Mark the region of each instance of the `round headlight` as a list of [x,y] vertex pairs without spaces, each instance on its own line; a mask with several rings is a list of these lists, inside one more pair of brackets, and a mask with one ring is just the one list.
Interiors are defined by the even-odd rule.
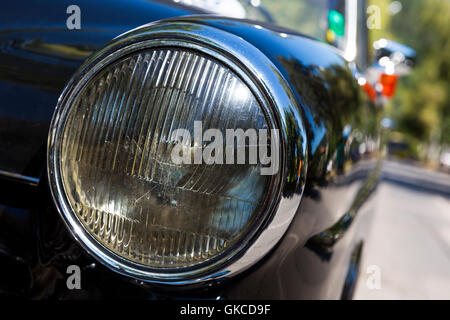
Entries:
[[[90,79],[77,95],[68,111],[62,134],[59,162],[64,190],[73,211],[79,221],[99,243],[116,254],[137,263],[156,268],[179,268],[201,264],[223,253],[245,237],[264,212],[263,208],[270,186],[271,177],[260,173],[259,164],[228,165],[222,160],[222,164],[188,163],[174,164],[171,155],[177,142],[171,138],[173,130],[185,129],[194,136],[194,121],[201,121],[203,131],[217,127],[225,134],[225,129],[267,129],[268,125],[260,105],[250,90],[232,70],[210,57],[194,51],[172,48],[153,48],[134,53],[110,64]],[[194,154],[197,141],[192,140],[182,151]]]
[[[263,163],[250,160],[255,141],[248,134],[242,141],[228,140],[227,132],[268,131],[269,137],[278,128],[266,96],[240,63],[208,46],[171,37],[165,39],[144,37],[144,40],[120,41],[107,47],[83,66],[63,92],[53,119],[50,133],[48,165],[50,183],[59,211],[75,236],[86,249],[102,262],[120,272],[145,280],[170,282],[202,277],[220,271],[248,248],[271,218],[280,196],[283,172],[281,168],[269,175],[262,173]],[[268,148],[273,162],[282,163],[283,151],[279,143],[268,139],[266,144],[258,148]],[[205,150],[217,141],[227,144],[221,153],[216,149],[205,157]],[[210,128],[223,135],[223,139],[203,139]],[[183,154],[183,161],[174,161],[174,154]],[[239,161],[239,151],[244,153],[246,162]],[[183,139],[173,134],[180,130],[184,132]],[[227,158],[230,152],[233,162]]]

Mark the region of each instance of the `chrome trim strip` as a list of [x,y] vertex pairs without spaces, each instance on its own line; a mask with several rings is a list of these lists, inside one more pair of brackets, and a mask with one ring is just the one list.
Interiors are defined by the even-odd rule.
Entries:
[[[94,257],[114,271],[146,282],[176,285],[182,285],[207,282],[216,279],[228,278],[241,272],[253,265],[267,254],[283,236],[296,213],[299,206],[306,178],[307,162],[307,149],[306,132],[298,104],[287,82],[271,61],[254,46],[237,36],[215,28],[190,22],[172,21],[146,25],[131,31],[115,39],[86,62],[68,83],[59,99],[50,128],[47,159],[48,173],[52,195],[59,212],[75,239]],[[281,148],[281,169],[277,177],[271,206],[267,208],[266,218],[255,235],[239,247],[234,254],[225,257],[213,265],[177,273],[173,270],[163,271],[148,268],[120,257],[103,247],[82,227],[73,213],[65,196],[59,170],[60,131],[64,124],[64,110],[70,107],[70,102],[79,91],[80,83],[86,83],[94,74],[113,61],[132,52],[155,46],[176,46],[194,49],[210,55],[227,65],[240,75],[267,108],[269,120],[280,130]]]
[[4,178],[17,181],[28,185],[36,187],[39,185],[40,179],[20,174],[2,170],[0,170],[0,178],[4,177]]

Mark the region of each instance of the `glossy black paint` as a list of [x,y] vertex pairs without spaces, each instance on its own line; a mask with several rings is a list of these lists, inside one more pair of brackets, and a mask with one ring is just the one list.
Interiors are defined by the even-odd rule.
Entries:
[[[71,1],[43,2],[28,12],[20,2],[4,4],[0,18],[0,169],[33,177],[42,177],[38,187],[32,187],[15,181],[0,179],[0,262],[6,271],[0,275],[0,294],[36,298],[106,298],[110,297],[163,298],[187,297],[192,298],[328,298],[335,299],[351,297],[365,235],[370,224],[371,195],[378,178],[377,162],[368,155],[361,156],[357,149],[365,137],[377,138],[376,110],[364,99],[346,62],[335,49],[321,42],[284,29],[254,22],[216,17],[188,17],[183,19],[212,26],[237,35],[256,47],[272,61],[289,83],[300,105],[307,130],[309,160],[306,190],[296,216],[287,233],[271,253],[254,267],[233,279],[199,288],[158,288],[123,278],[97,264],[73,242],[54,208],[43,173],[48,125],[59,95],[71,75],[86,58],[120,33],[152,21],[199,13],[198,11],[157,1],[78,1],[82,14],[82,31],[66,30],[66,10]],[[66,267],[72,264],[81,265],[83,272],[82,291],[66,290]]]
[[70,16],[65,11],[74,1],[41,1],[37,4],[21,0],[3,3],[0,13],[0,101],[0,169],[38,178],[42,167],[36,167],[35,163],[42,163],[45,151],[45,144],[49,123],[59,96],[67,81],[85,59],[119,34],[149,22],[167,18],[199,13],[199,10],[178,6],[174,4],[169,6],[167,1],[147,1],[143,0],[125,1],[76,1],[81,10],[81,30],[69,30],[66,25],[66,19]]

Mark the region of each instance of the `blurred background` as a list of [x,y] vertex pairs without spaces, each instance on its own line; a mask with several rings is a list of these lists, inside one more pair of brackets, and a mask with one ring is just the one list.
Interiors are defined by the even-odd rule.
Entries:
[[[377,40],[384,39],[395,42],[390,49],[412,49],[414,57],[414,66],[411,73],[406,76],[394,70],[400,76],[390,79],[394,82],[389,94],[376,98],[380,111],[378,120],[389,132],[387,139],[387,152],[389,156],[416,162],[429,168],[450,172],[450,1],[446,0],[255,0],[175,0],[173,1],[201,7],[217,14],[270,22],[313,37],[329,43],[349,54],[349,61],[354,57],[346,49],[351,17],[357,12],[357,62],[360,69],[365,70],[378,58],[375,45]],[[372,86],[370,95],[384,90],[376,87],[376,79],[370,79],[370,71],[363,75]],[[367,61],[358,61],[363,55]],[[375,72],[375,77],[381,75]]]
[[430,167],[448,169],[449,164],[450,127],[450,2],[446,0],[422,0],[394,1],[380,0],[376,3],[382,8],[381,30],[371,30],[370,35],[372,39],[383,38],[390,38],[408,45],[416,50],[418,58],[417,63],[412,73],[407,77],[400,78],[397,91],[391,102],[386,105],[385,114],[395,122],[391,136],[391,141],[405,142],[406,148],[398,151],[395,155],[401,157],[406,157],[421,161]]
[[[378,60],[376,49],[378,39],[389,39],[413,49],[415,53],[414,66],[408,75],[398,77],[392,91],[385,97],[378,99],[384,88],[377,88],[379,82],[372,80],[373,88],[367,92],[377,96],[379,112],[376,121],[384,130],[385,147],[382,177],[374,198],[376,208],[360,271],[360,275],[354,295],[354,299],[450,299],[450,89],[450,0],[368,0],[366,4],[367,21],[358,21],[358,27],[362,29],[367,26],[368,63]],[[327,33],[330,24],[324,12],[333,1],[263,0],[263,4],[279,24],[331,42],[337,41]],[[381,286],[375,290],[366,284],[372,274],[368,270],[374,266],[380,270]],[[365,73],[368,83],[370,77]]]
[[[380,0],[368,0],[367,5],[369,16],[371,6],[377,6],[379,10],[379,21],[371,21],[374,25],[368,29],[369,45],[381,38],[390,39],[414,48],[417,54],[416,64],[410,75],[399,78],[395,94],[391,100],[386,103],[383,112],[385,118],[392,120],[388,147],[389,155],[421,162],[428,167],[447,171],[450,167],[450,6],[450,0],[412,0],[402,1]],[[262,3],[272,15],[278,24],[321,38],[326,24],[322,17],[323,3],[319,1],[275,0],[261,0]],[[373,55],[373,46],[369,46],[369,55]],[[323,24],[318,29],[318,24]]]

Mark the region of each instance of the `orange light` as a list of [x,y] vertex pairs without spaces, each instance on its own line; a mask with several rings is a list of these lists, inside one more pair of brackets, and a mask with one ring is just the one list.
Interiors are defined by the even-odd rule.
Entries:
[[383,73],[380,77],[380,82],[382,85],[382,94],[388,98],[392,98],[395,93],[398,77],[397,75],[393,74],[391,75]]
[[368,82],[364,82],[364,84],[360,86],[367,95],[370,99],[370,100],[375,101],[376,97],[376,92],[374,88]]

